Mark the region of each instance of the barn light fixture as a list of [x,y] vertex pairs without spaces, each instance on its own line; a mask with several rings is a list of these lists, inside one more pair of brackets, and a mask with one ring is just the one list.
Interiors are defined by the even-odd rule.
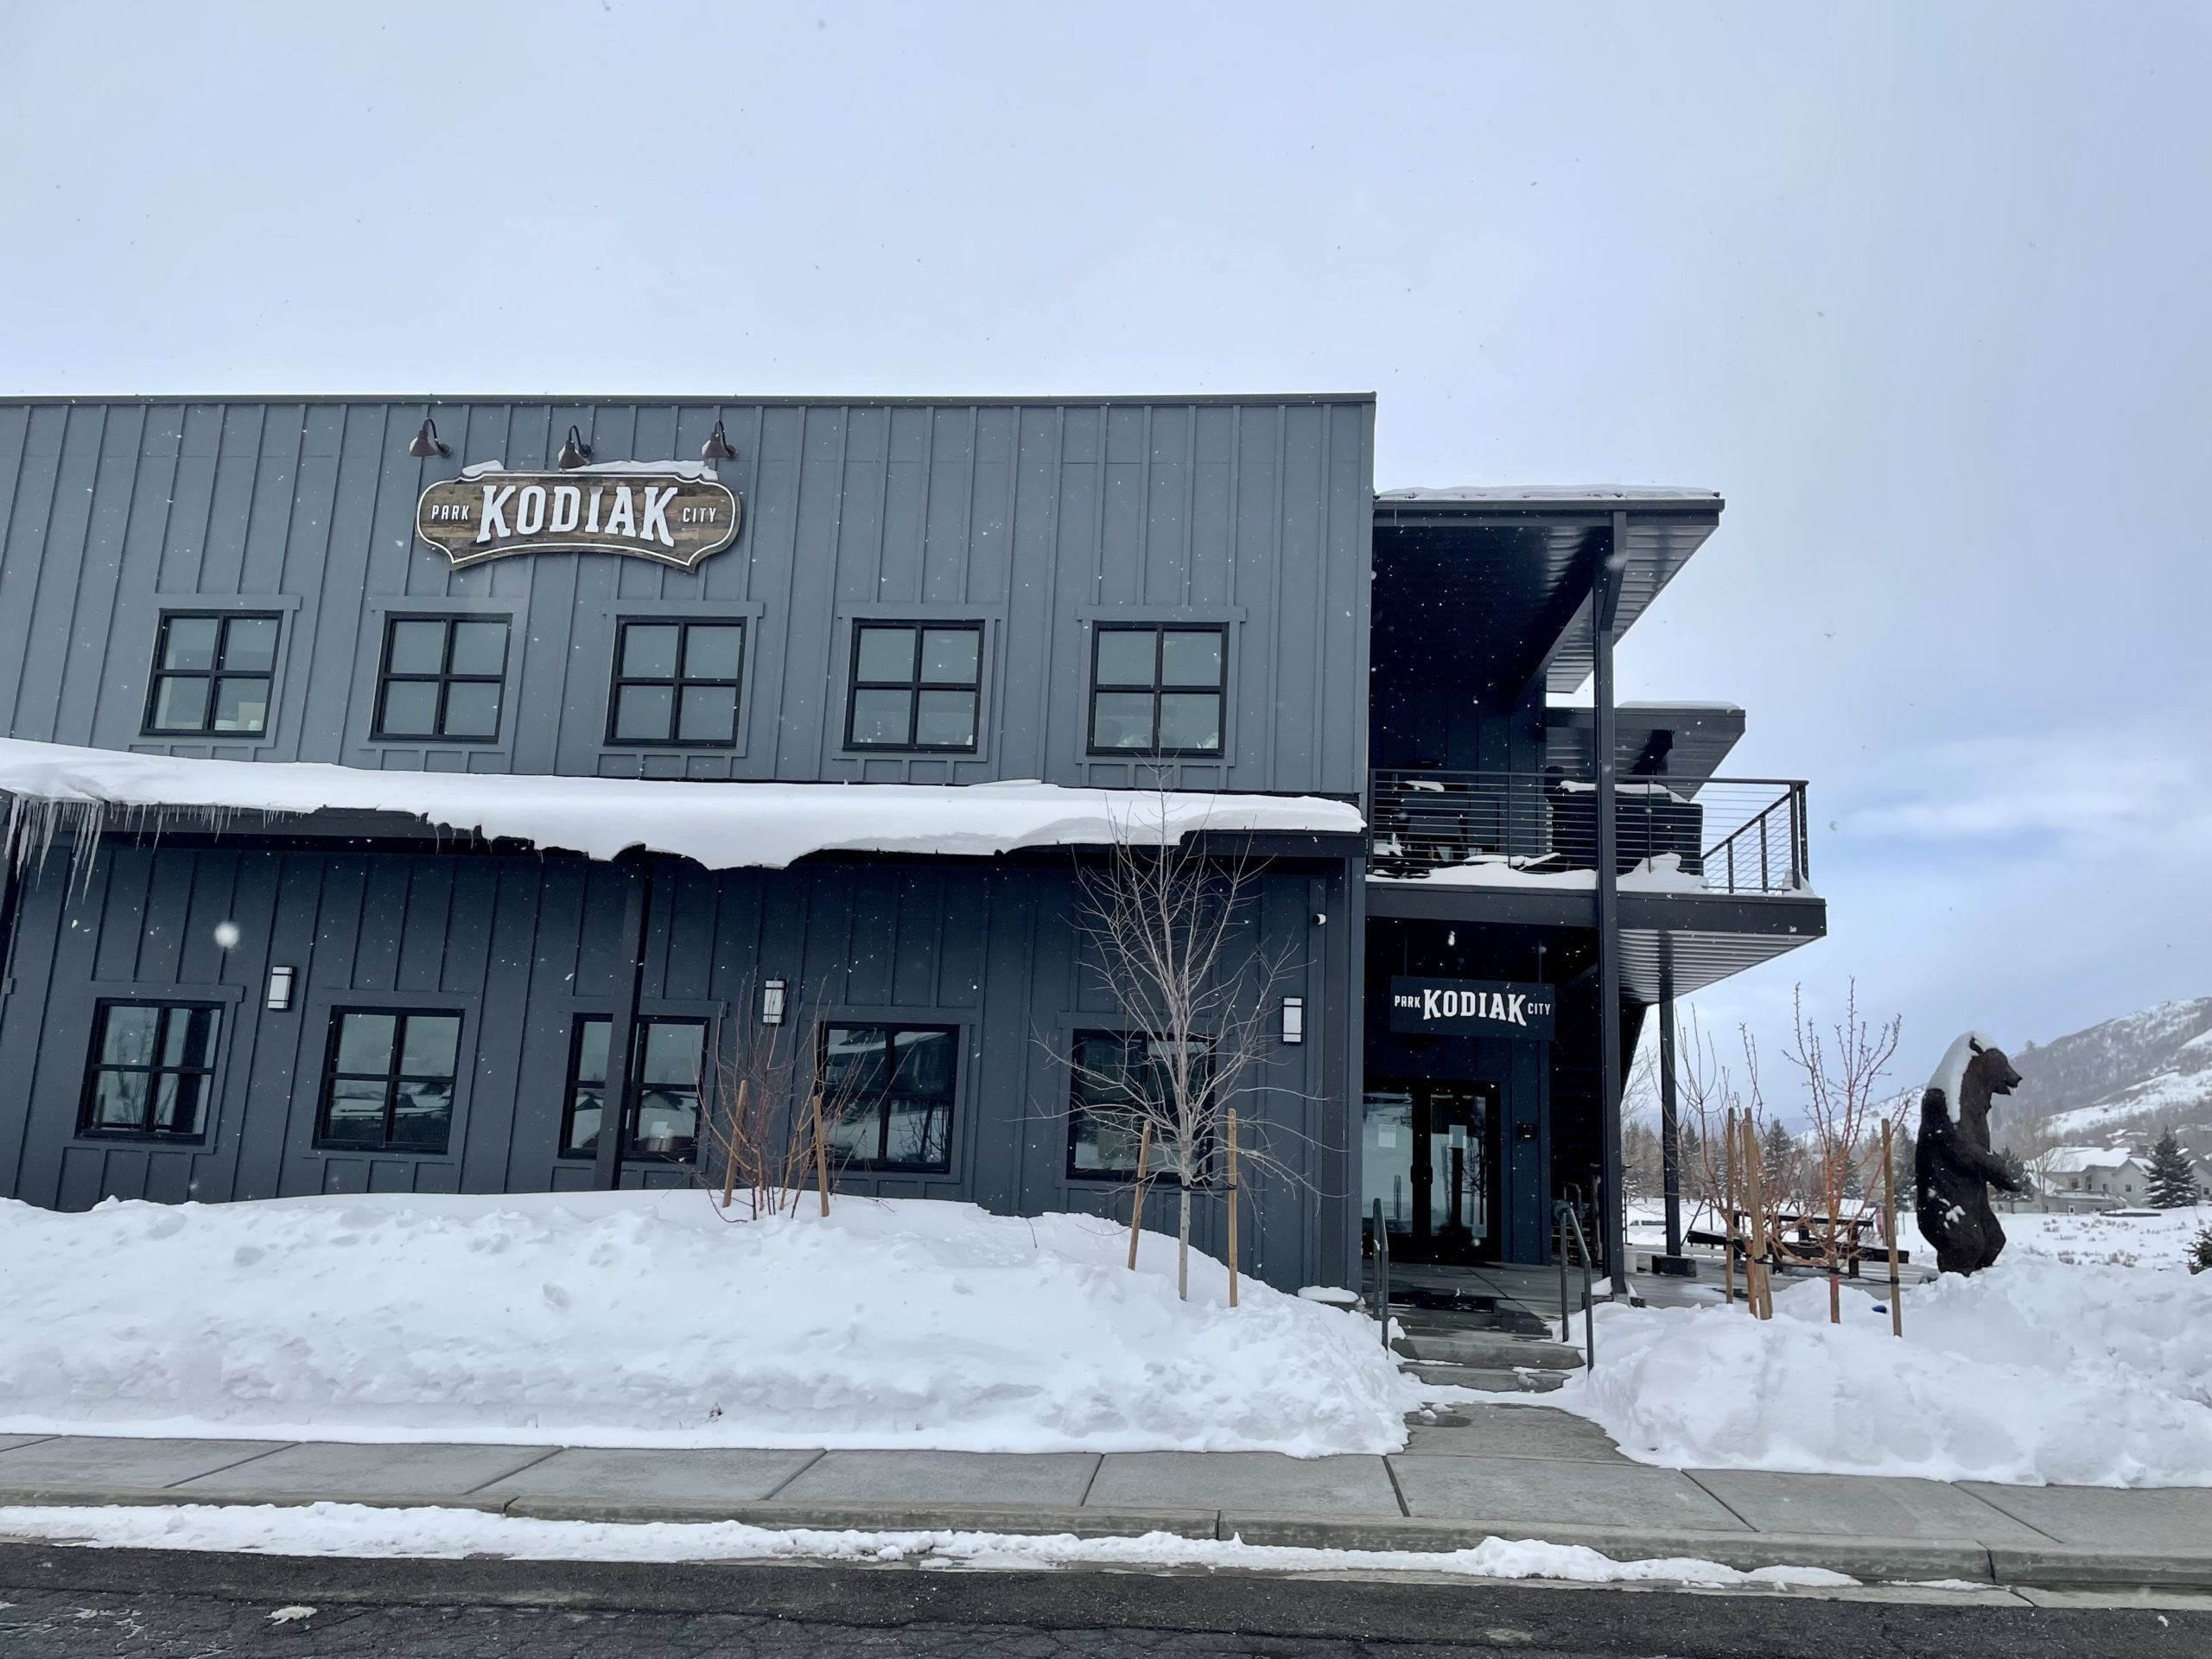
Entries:
[[265,1006],[271,1011],[287,1011],[290,1007],[296,970],[292,966],[273,966],[270,971]]
[[780,979],[769,979],[763,983],[760,1016],[763,1026],[776,1027],[785,1023],[787,982]]
[[718,418],[709,438],[702,448],[702,459],[709,461],[736,459],[736,453],[728,444],[725,433],[723,423]]
[[1304,1037],[1304,1001],[1302,997],[1284,997],[1281,1009],[1281,1039],[1285,1044],[1301,1044]]
[[409,447],[408,452],[413,458],[426,459],[450,454],[450,448],[440,440],[433,420],[426,418]]
[[573,425],[569,429],[567,438],[557,459],[557,465],[560,469],[569,470],[580,467],[586,464],[592,454],[590,446],[582,441],[579,427]]

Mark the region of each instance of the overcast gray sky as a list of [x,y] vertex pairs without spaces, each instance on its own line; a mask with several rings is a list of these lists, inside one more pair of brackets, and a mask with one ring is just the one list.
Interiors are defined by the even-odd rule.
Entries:
[[1813,780],[1815,878],[1831,902],[1831,938],[1705,997],[1708,1020],[1775,1028],[1796,977],[1823,1003],[1853,974],[1868,1004],[1906,1014],[1905,1072],[1924,1071],[1961,1026],[2043,1039],[2159,999],[2212,993],[2212,569],[2204,524],[2212,296],[2212,6],[2171,5],[1410,5],[655,4],[632,0],[176,6],[0,0],[0,384],[19,392],[568,391],[707,395],[1376,390],[1379,483],[1660,482],[1721,489],[1724,526],[1624,651],[1623,696],[1741,701],[1751,728],[1729,772]]

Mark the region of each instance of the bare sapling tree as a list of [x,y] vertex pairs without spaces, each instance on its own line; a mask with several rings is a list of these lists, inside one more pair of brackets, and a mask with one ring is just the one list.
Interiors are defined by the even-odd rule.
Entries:
[[1691,1206],[1692,1226],[1702,1214],[1716,1230],[1727,1227],[1726,1135],[1729,1114],[1740,1104],[1731,1071],[1719,1058],[1694,1009],[1683,1020],[1676,1055],[1677,1112],[1682,1149],[1681,1181]]
[[805,1029],[792,997],[774,1025],[761,1020],[762,986],[748,979],[732,1004],[741,1015],[726,1024],[730,1038],[715,1054],[714,1084],[702,1108],[698,1140],[703,1154],[694,1161],[695,1178],[714,1192],[725,1217],[756,1220],[764,1215],[797,1212],[807,1187],[817,1187],[823,1214],[827,1212],[829,1193],[844,1160],[834,1143],[833,1131],[846,1103],[841,1095],[826,1097],[822,1079],[804,1075]]
[[1805,1013],[1801,985],[1793,995],[1792,1041],[1784,1056],[1797,1072],[1814,1145],[1802,1196],[1817,1208],[1824,1234],[1819,1242],[1820,1262],[1828,1275],[1831,1322],[1840,1322],[1840,1274],[1878,1198],[1878,1188],[1865,1179],[1865,1161],[1871,1150],[1878,1158],[1884,1122],[1895,1117],[1902,1103],[1896,1090],[1885,1088],[1884,1079],[1898,1046],[1901,1016],[1874,1024],[1859,1012],[1855,980],[1848,983],[1842,1017],[1826,1027]]
[[[1080,1043],[1046,1044],[1078,1084],[1068,1109],[1104,1119],[1148,1148],[1147,1178],[1173,1179],[1178,1185],[1178,1293],[1188,1300],[1192,1192],[1217,1185],[1216,1170],[1227,1170],[1224,1135],[1233,1106],[1262,1086],[1262,1064],[1274,1047],[1274,997],[1300,949],[1295,944],[1269,952],[1260,942],[1258,870],[1248,850],[1224,855],[1205,845],[1203,826],[1179,837],[1173,830],[1171,794],[1163,785],[1154,803],[1116,816],[1105,857],[1077,867],[1077,931],[1088,963],[1110,999],[1128,1042],[1109,1063]],[[1240,1179],[1259,1173],[1297,1180],[1296,1171],[1269,1150],[1271,1131],[1249,1110],[1241,1113],[1245,1131],[1263,1131],[1239,1151]],[[1133,1202],[1141,1215],[1145,1181],[1138,1181]],[[1239,1196],[1222,1184],[1230,1205]]]

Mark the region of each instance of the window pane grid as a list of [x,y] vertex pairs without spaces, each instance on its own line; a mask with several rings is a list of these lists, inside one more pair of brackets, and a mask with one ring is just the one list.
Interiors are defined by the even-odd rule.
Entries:
[[[1171,1046],[1140,1035],[1090,1032],[1075,1034],[1066,1174],[1083,1179],[1134,1179],[1143,1123],[1139,1100],[1165,1108],[1172,1095]],[[1147,1177],[1173,1176],[1173,1149],[1154,1136],[1148,1160]],[[1192,1086],[1204,1089],[1211,1066],[1209,1045],[1196,1041],[1190,1046],[1197,1067]],[[1210,1144],[1197,1154],[1202,1166],[1211,1154]]]
[[1091,753],[1166,755],[1222,753],[1225,679],[1225,631],[1221,628],[1163,626],[1100,626],[1095,638],[1090,747]]
[[143,730],[149,734],[260,735],[266,730],[279,618],[272,614],[168,613],[161,618]]
[[[625,1157],[685,1162],[695,1158],[705,1090],[707,1022],[693,1019],[639,1016],[634,1028],[629,1108],[623,1141]],[[605,1015],[582,1015],[575,1021],[560,1149],[563,1157],[594,1157],[606,1113],[612,1020]]]
[[442,1154],[448,1150],[459,1058],[460,1015],[449,1012],[338,1010],[334,1013],[318,1144],[360,1150],[393,1150]]
[[954,1028],[842,1025],[822,1027],[821,1080],[836,1113],[829,1134],[848,1166],[867,1169],[944,1172],[950,1165],[950,1129],[955,1096],[957,1033]]
[[742,621],[716,620],[669,622],[625,620],[619,626],[607,742],[627,746],[729,747],[735,743],[743,646]]
[[936,624],[862,621],[855,624],[846,739],[849,748],[972,753],[977,747],[982,627],[974,624]]
[[79,1135],[193,1140],[201,1138],[203,1109],[210,1100],[221,1010],[200,1005],[118,1004],[100,1004],[79,1125]]
[[508,624],[505,618],[394,617],[388,620],[384,663],[379,677],[374,735],[380,740],[494,741],[498,736],[506,661]]

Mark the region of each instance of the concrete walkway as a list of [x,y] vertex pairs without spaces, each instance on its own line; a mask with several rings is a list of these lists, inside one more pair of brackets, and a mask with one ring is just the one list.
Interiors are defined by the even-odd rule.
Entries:
[[1441,1424],[1416,1426],[1403,1453],[1300,1460],[1266,1452],[999,1454],[941,1452],[602,1449],[493,1446],[0,1436],[0,1504],[350,1503],[456,1506],[532,1517],[620,1522],[736,1520],[766,1527],[948,1529],[1112,1536],[1154,1531],[1303,1547],[1447,1550],[1496,1535],[1590,1545],[1618,1558],[1690,1555],[1745,1568],[1778,1564],[1824,1567],[1868,1580],[1960,1580],[2018,1586],[2212,1587],[2212,1489],[2106,1490],[1658,1468],[1630,1462],[1596,1425],[1549,1408],[1468,1405]]

